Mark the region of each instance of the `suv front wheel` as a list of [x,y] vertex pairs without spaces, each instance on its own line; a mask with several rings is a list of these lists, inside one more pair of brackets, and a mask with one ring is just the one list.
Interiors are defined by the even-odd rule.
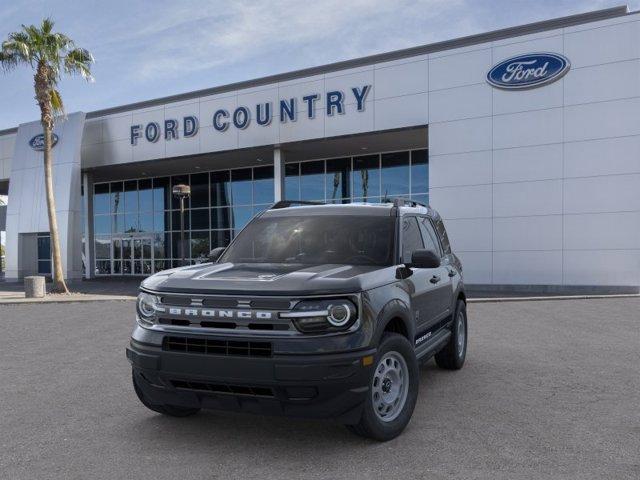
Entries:
[[412,346],[406,338],[398,334],[387,333],[383,336],[376,357],[370,381],[370,391],[365,402],[363,413],[359,423],[347,426],[353,433],[380,441],[386,441],[394,438],[402,432],[411,418],[417,399],[419,383],[419,372],[417,360]]

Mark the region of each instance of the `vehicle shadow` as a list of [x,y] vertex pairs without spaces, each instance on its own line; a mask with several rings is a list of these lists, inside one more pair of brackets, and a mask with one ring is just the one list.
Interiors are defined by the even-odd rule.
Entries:
[[[140,446],[151,446],[153,451],[165,449],[175,453],[220,454],[221,448],[234,453],[238,448],[249,449],[270,450],[276,448],[286,449],[295,446],[297,454],[324,454],[329,455],[342,451],[343,447],[356,448],[383,444],[356,436],[340,424],[330,421],[312,420],[219,411],[201,411],[195,416],[183,418],[173,418],[151,412],[140,406],[135,413],[133,422],[126,427],[125,435]],[[431,360],[420,367],[420,392],[416,410],[421,409],[429,399],[429,385],[441,372]],[[405,434],[410,432],[412,428],[410,424]],[[401,437],[391,442],[400,441]]]

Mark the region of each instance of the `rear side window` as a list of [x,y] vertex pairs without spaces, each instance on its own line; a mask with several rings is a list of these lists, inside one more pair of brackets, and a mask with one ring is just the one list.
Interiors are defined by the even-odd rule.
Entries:
[[443,253],[439,243],[435,232],[429,219],[425,217],[420,217],[419,222],[423,237],[425,248],[431,250],[437,254],[442,257]]
[[451,249],[450,244],[446,230],[443,222],[440,216],[437,216],[434,220],[435,227],[443,249],[445,254],[451,254]]
[[416,217],[405,217],[402,221],[402,263],[410,263],[411,261],[412,254],[415,250],[424,248]]

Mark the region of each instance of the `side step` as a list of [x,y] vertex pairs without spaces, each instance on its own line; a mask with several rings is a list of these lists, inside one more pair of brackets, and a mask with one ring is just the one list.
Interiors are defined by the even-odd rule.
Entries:
[[432,338],[420,345],[416,350],[416,356],[419,361],[425,361],[437,353],[448,341],[451,335],[451,331],[447,328],[443,328],[434,334]]

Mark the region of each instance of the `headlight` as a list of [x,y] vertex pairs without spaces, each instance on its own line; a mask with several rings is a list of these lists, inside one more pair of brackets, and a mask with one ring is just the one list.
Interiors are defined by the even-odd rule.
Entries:
[[156,296],[142,291],[138,296],[136,304],[139,323],[143,326],[152,326],[155,322],[156,309],[160,299]]
[[339,331],[347,330],[357,321],[357,309],[355,304],[351,301],[347,299],[327,299],[325,300],[314,300],[302,301],[297,304],[291,312],[284,312],[280,314],[280,318],[286,318],[291,319],[298,330],[304,333],[317,333]]

